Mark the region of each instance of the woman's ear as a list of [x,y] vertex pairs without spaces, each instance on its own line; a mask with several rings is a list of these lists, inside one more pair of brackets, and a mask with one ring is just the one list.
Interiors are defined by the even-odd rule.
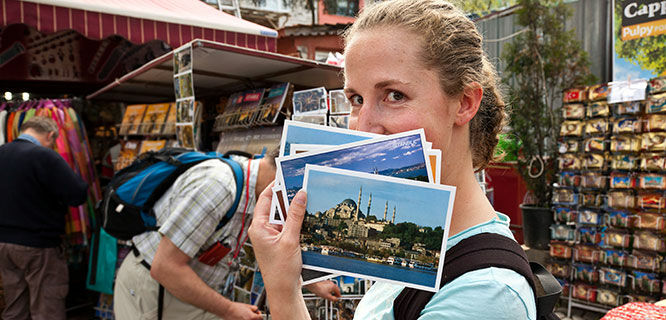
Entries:
[[458,110],[457,109],[455,124],[459,126],[463,126],[469,122],[476,114],[480,106],[483,95],[483,90],[480,84],[476,82],[474,82],[465,88],[460,96],[460,102]]

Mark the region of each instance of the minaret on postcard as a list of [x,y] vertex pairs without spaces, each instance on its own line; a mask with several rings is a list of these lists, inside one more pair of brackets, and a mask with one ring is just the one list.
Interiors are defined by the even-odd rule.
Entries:
[[360,208],[362,196],[362,187],[361,185],[359,192],[358,199],[355,212],[354,215],[354,221],[358,221],[359,208]]

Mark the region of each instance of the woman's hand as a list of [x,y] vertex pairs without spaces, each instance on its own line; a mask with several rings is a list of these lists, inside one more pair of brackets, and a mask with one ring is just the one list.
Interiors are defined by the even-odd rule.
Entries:
[[273,225],[269,223],[270,208],[272,195],[272,183],[260,194],[255,208],[253,221],[248,231],[265,285],[269,305],[273,319],[310,319],[301,292],[300,275],[302,267],[302,262],[300,244],[300,231],[304,215],[307,195],[304,191],[299,191],[292,200],[284,226]]

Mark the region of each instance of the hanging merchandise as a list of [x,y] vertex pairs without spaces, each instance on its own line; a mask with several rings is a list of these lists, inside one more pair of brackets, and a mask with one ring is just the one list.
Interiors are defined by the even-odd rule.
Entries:
[[176,101],[176,134],[180,147],[191,149],[197,149],[197,141],[200,141],[197,136],[197,127],[196,106],[194,94],[193,74],[192,70],[193,58],[191,45],[184,46],[174,53],[173,57],[174,83],[174,89]]
[[[571,283],[571,295],[566,295],[571,303],[610,308],[630,302],[646,301],[653,302],[664,298],[666,278],[666,107],[664,107],[666,78],[657,78],[650,81],[591,86],[587,91],[577,88],[565,92],[559,143],[559,171],[552,199],[555,224],[551,225],[551,271],[565,284]],[[622,101],[636,99],[642,97],[641,101]],[[636,92],[636,88],[643,88],[643,92]]]
[[95,204],[101,197],[101,189],[93,165],[91,150],[84,125],[76,111],[72,108],[70,100],[55,100],[43,99],[27,101],[20,104],[5,103],[0,106],[0,121],[0,126],[3,130],[1,134],[7,143],[12,141],[18,137],[21,124],[35,116],[42,116],[52,118],[56,123],[59,130],[54,149],[61,155],[74,171],[82,177],[89,185],[89,194],[87,202],[83,205],[69,208],[69,213],[66,217],[66,239],[68,244],[72,246],[79,245],[87,245],[91,234],[91,225],[94,221],[93,209]]

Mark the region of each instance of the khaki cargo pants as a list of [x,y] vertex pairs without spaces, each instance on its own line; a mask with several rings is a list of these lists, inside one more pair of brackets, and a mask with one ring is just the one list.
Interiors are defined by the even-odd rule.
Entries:
[[[150,271],[140,262],[143,260],[141,256],[135,256],[131,251],[122,263],[118,271],[115,283],[114,292],[114,314],[116,319],[121,320],[132,320],[157,319],[158,297],[159,283],[150,276]],[[213,314],[205,311],[178,299],[165,290],[164,295],[164,300],[163,319],[184,320],[184,319],[201,320],[206,320],[221,319]]]

